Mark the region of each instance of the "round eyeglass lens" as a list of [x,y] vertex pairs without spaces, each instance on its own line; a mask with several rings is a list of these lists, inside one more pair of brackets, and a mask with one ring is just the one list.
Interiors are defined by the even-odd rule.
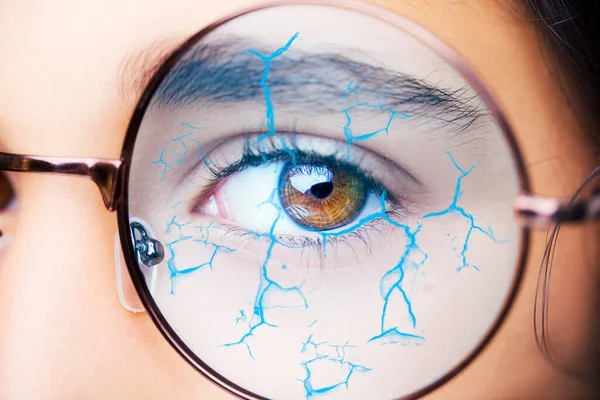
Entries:
[[131,220],[133,246],[127,250],[140,264],[131,269],[143,298],[163,330],[193,365],[231,391],[246,397],[301,399],[319,396],[330,399],[393,399],[415,395],[437,385],[466,363],[481,347],[496,328],[514,292],[520,272],[523,234],[513,215],[513,200],[520,190],[518,161],[510,138],[480,94],[458,69],[413,34],[433,39],[412,23],[388,14],[374,15],[328,5],[287,5],[261,9],[232,18],[198,34],[169,61],[150,86],[132,123],[126,216]]

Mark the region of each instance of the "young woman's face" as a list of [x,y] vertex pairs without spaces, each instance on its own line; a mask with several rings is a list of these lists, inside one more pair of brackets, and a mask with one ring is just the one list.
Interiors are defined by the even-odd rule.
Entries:
[[[144,224],[166,247],[164,267],[148,274],[153,297],[171,326],[196,354],[232,382],[270,398],[309,397],[322,392],[345,398],[353,393],[329,389],[354,386],[388,399],[422,388],[468,354],[493,323],[513,280],[519,247],[519,230],[512,217],[511,201],[520,188],[511,153],[498,129],[453,69],[408,36],[365,17],[329,8],[280,11],[277,15],[266,12],[215,30],[163,84],[140,125],[130,176],[130,217]],[[231,396],[197,373],[172,349],[145,314],[132,314],[119,304],[115,272],[115,216],[107,212],[94,185],[75,177],[5,174],[17,195],[0,215],[0,398],[227,398]],[[0,5],[0,151],[12,153],[109,158],[118,158],[133,108],[151,70],[183,40],[215,20],[260,1],[225,0],[217,3],[177,0],[168,3],[106,2],[78,7],[45,3]],[[569,108],[534,28],[507,2],[439,2],[420,0],[374,2],[420,23],[455,48],[489,87],[515,132],[535,194],[568,197],[593,167],[585,136]],[[429,397],[485,398],[591,396],[593,388],[546,363],[536,346],[532,320],[536,278],[544,246],[544,231],[534,235],[520,293],[499,332],[472,365]],[[597,323],[594,231],[581,227],[564,230],[555,259],[552,300],[559,299],[550,327],[560,359],[584,375],[594,370]],[[186,80],[191,72],[209,77],[192,90]],[[131,305],[137,301],[127,281],[122,294]],[[407,101],[405,87],[430,101]],[[388,100],[401,94],[404,100],[391,109]],[[335,215],[341,201],[348,215]]]

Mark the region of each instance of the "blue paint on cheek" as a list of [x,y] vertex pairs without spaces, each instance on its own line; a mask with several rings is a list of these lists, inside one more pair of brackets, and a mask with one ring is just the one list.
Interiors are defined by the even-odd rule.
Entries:
[[367,372],[371,370],[370,368],[350,362],[346,360],[346,349],[356,347],[346,343],[343,345],[332,345],[325,341],[315,342],[311,334],[302,345],[301,353],[308,354],[310,358],[302,364],[305,372],[305,376],[302,380],[306,398],[315,397],[319,395],[324,395],[342,386],[349,390],[349,382],[353,374]]
[[401,332],[396,328],[391,328],[372,338],[367,341],[369,342],[376,342],[382,345],[393,344],[398,344],[403,346],[416,345],[420,345],[424,343],[425,339],[421,336],[417,335],[413,335]]
[[450,153],[446,152],[454,167],[458,170],[460,174],[456,182],[454,195],[451,203],[446,209],[436,212],[429,213],[423,216],[423,220],[451,214],[457,215],[463,218],[468,222],[468,226],[464,241],[460,249],[461,265],[457,267],[457,271],[461,270],[469,267],[479,271],[478,267],[468,262],[466,254],[473,231],[479,231],[488,237],[493,241],[497,243],[505,243],[505,241],[499,241],[495,236],[491,227],[484,228],[476,224],[475,217],[461,206],[458,203],[463,193],[462,188],[462,181],[474,170],[476,165],[467,170],[461,168]]
[[238,316],[235,320],[236,325],[237,324],[241,322],[245,322],[247,318],[246,315],[245,310],[241,309],[243,310],[238,311],[240,312],[239,318]]
[[[186,275],[203,268],[208,268],[212,269],[216,256],[220,253],[230,253],[236,250],[225,246],[217,244],[210,240],[210,232],[220,227],[211,223],[206,226],[194,225],[190,222],[181,223],[177,221],[177,215],[174,215],[164,231],[166,235],[173,234],[177,238],[165,244],[165,248],[168,252],[167,266],[170,273],[171,289],[170,294],[175,294],[175,288],[176,278],[183,275]],[[181,268],[177,268],[177,248],[186,243],[200,244],[206,251],[210,255],[201,262],[194,265]]]
[[266,239],[268,242],[266,253],[260,269],[261,273],[259,286],[255,297],[252,317],[249,324],[249,331],[236,341],[224,344],[224,347],[239,345],[245,346],[251,358],[254,358],[249,340],[253,338],[257,330],[262,327],[278,328],[275,324],[268,322],[268,310],[280,308],[301,308],[308,309],[308,304],[305,296],[302,291],[303,281],[298,284],[283,284],[270,277],[270,268],[274,268],[287,269],[284,264],[271,260],[272,251],[276,245],[290,247],[278,241],[275,232],[277,224],[284,214],[284,212],[278,203],[278,189],[276,188],[267,201],[259,205],[259,207],[273,207],[276,211],[276,215],[268,233],[260,233],[249,231],[247,233],[256,237],[257,240]]
[[[469,267],[479,271],[478,267],[468,262],[467,253],[473,232],[478,231],[486,235],[495,242],[500,243],[495,237],[491,228],[486,229],[477,225],[473,216],[458,204],[462,193],[462,182],[473,170],[475,166],[467,170],[461,168],[449,152],[446,152],[452,164],[459,173],[451,203],[446,209],[424,215],[413,227],[399,223],[390,219],[385,211],[385,199],[382,194],[380,201],[381,207],[380,211],[375,213],[348,229],[348,233],[371,221],[378,219],[386,220],[389,224],[403,230],[406,242],[405,248],[399,259],[398,263],[384,274],[380,281],[380,294],[383,300],[379,333],[373,336],[368,342],[377,342],[381,344],[398,344],[403,345],[420,344],[425,341],[424,337],[414,334],[417,324],[417,318],[413,310],[412,303],[404,288],[405,270],[409,267],[418,269],[423,266],[429,257],[418,245],[418,237],[422,227],[426,220],[451,214],[457,215],[468,221],[468,226],[463,243],[459,245],[461,264],[457,267],[457,271]],[[379,134],[389,135],[389,130],[392,123],[396,118],[403,120],[410,119],[411,115],[395,111],[385,106],[385,93],[379,93],[357,88],[351,81],[341,96],[345,98],[353,98],[354,104],[342,110],[345,117],[346,123],[343,128],[348,148],[348,160],[351,154],[351,144],[369,139]],[[382,128],[356,135],[353,128],[352,112],[361,110],[376,110],[388,116],[387,122]],[[375,98],[375,102],[360,100],[368,95]],[[323,235],[325,242],[328,235]],[[393,307],[394,313],[389,312]]]
[[[473,171],[475,165],[466,171],[458,165],[451,154],[446,152],[453,165],[459,172],[451,204],[445,210],[425,214],[414,229],[387,219],[391,224],[404,229],[406,241],[405,250],[396,266],[387,272],[380,281],[380,292],[384,302],[381,317],[380,333],[372,337],[369,342],[376,341],[382,344],[421,344],[425,339],[421,336],[410,333],[417,327],[417,320],[412,308],[412,304],[403,287],[404,271],[410,262],[412,267],[419,268],[423,266],[428,257],[417,244],[417,239],[422,227],[426,220],[437,218],[450,214],[456,215],[467,220],[468,225],[464,240],[460,246],[460,256],[461,264],[456,268],[457,272],[468,267],[480,271],[478,267],[468,262],[466,255],[473,231],[481,232],[497,243],[501,243],[495,237],[491,228],[485,229],[475,224],[475,218],[462,207],[458,203],[462,193],[462,181]],[[389,315],[388,310],[393,294],[399,294],[401,302],[405,304],[406,318],[402,319],[402,313],[394,315]],[[421,255],[420,260],[415,263],[415,255]],[[452,237],[454,241],[458,237]]]

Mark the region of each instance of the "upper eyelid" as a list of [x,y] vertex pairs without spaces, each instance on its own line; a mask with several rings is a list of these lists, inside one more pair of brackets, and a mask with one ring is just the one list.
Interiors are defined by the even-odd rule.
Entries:
[[[408,200],[405,195],[405,189],[410,185],[421,190],[426,189],[425,185],[414,176],[404,167],[374,151],[356,144],[350,145],[354,152],[350,160],[346,162],[344,153],[347,148],[347,143],[336,139],[317,135],[297,132],[290,132],[281,130],[276,137],[269,138],[276,146],[280,139],[287,140],[287,144],[294,150],[298,149],[313,152],[317,155],[327,156],[328,154],[320,153],[312,146],[301,145],[302,141],[310,142],[316,140],[320,140],[337,145],[336,151],[332,155],[340,160],[356,167],[362,174],[383,187],[391,201],[402,203]],[[235,163],[240,161],[244,153],[243,149],[248,142],[252,143],[254,138],[258,137],[259,133],[245,133],[221,141],[208,152],[205,158],[192,162],[181,178],[180,183],[190,181],[196,193],[193,197],[193,203],[197,204],[205,200],[219,183],[225,180],[231,174],[222,177],[216,176],[215,171],[206,168],[206,161],[219,172]],[[227,153],[232,149],[224,146],[235,146],[239,146],[238,155],[233,160],[217,161],[213,155],[219,156],[219,153]],[[374,166],[366,166],[367,161],[371,162]],[[403,175],[403,179],[398,177]]]
[[[333,156],[343,161],[345,157],[343,154],[349,146],[352,151],[352,155],[350,159],[345,161],[351,164],[364,163],[365,158],[370,156],[376,159],[381,164],[388,168],[396,170],[415,183],[419,185],[424,185],[421,181],[405,167],[373,150],[364,147],[357,143],[348,144],[347,142],[335,138],[322,136],[316,134],[284,130],[283,129],[278,131],[277,135],[269,137],[265,142],[267,146],[267,150],[274,149],[280,149],[279,144],[281,140],[286,141],[285,145],[292,150],[298,150],[312,152],[324,156]],[[216,161],[216,153],[222,146],[240,144],[244,147],[249,143],[253,143],[255,138],[259,137],[262,133],[246,133],[227,138],[211,148],[207,153],[205,159],[199,160],[191,166],[186,176],[193,172],[198,170],[206,159],[212,165],[222,161]],[[307,146],[304,143],[316,140],[329,143],[336,147],[334,152],[321,152],[313,147]],[[227,160],[229,164],[239,161],[244,153],[242,149],[240,157],[236,157],[235,160]],[[257,151],[263,142],[255,145]],[[367,171],[372,175],[376,175],[375,171]]]

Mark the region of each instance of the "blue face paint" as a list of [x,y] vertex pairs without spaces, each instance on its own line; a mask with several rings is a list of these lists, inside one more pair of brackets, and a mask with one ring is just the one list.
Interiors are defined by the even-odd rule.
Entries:
[[[212,269],[214,260],[219,252],[223,252],[227,253],[235,251],[234,249],[214,243],[209,239],[211,231],[219,227],[211,223],[205,226],[192,225],[190,222],[182,223],[177,222],[177,215],[174,215],[167,225],[165,232],[166,236],[177,231],[176,239],[164,244],[168,252],[167,265],[170,272],[170,277],[171,287],[170,294],[175,294],[175,282],[177,277],[188,274],[203,268],[207,268]],[[177,268],[176,255],[176,246],[186,242],[201,244],[211,249],[211,254],[209,258],[195,265],[182,269]],[[185,230],[190,234],[184,234],[184,228],[188,228]]]
[[[409,114],[402,112],[398,112],[385,105],[385,93],[378,93],[380,92],[370,93],[363,89],[357,89],[351,81],[343,93],[343,97],[354,97],[354,104],[342,110],[346,119],[346,123],[343,128],[348,146],[348,160],[350,160],[351,154],[351,145],[355,142],[364,141],[372,137],[381,133],[388,135],[391,124],[396,117],[404,120],[412,118]],[[384,114],[388,114],[389,117],[384,127],[363,134],[355,135],[352,129],[352,123],[351,112],[364,108],[377,110]],[[360,101],[359,96],[365,92],[376,95],[376,104],[373,104],[368,101]]]

